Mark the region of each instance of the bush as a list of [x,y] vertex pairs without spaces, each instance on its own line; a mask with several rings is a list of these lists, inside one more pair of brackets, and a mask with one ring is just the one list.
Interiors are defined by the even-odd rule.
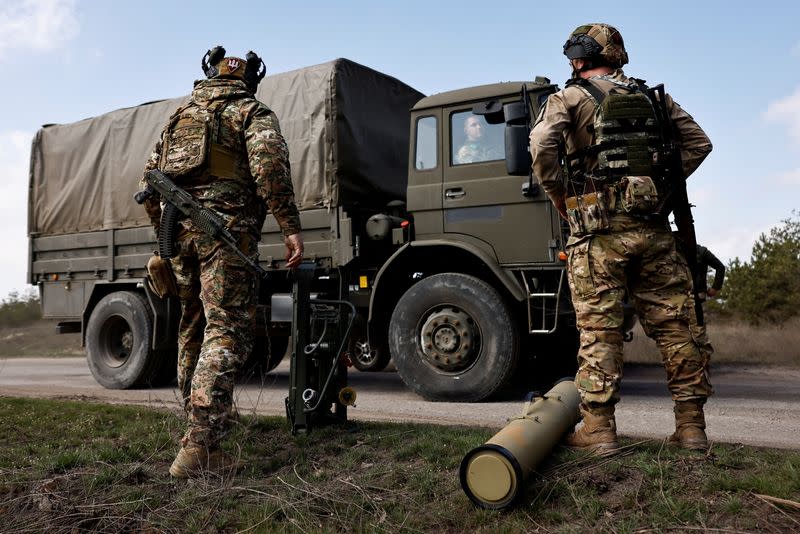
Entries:
[[723,310],[754,324],[765,322],[781,324],[790,318],[797,315],[800,307],[800,220],[789,218],[781,226],[771,229],[768,235],[763,233],[753,246],[751,260],[743,262],[737,258],[730,262],[727,272],[726,282],[721,293],[721,306]]
[[0,327],[11,327],[24,325],[41,319],[40,301],[38,295],[35,290],[30,290],[21,294],[13,290],[0,304]]

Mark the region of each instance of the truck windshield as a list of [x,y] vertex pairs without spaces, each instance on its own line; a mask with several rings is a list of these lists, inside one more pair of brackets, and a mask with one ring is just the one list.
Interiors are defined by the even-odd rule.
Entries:
[[471,111],[455,112],[451,116],[451,154],[453,165],[457,165],[499,160],[504,159],[504,124],[488,124],[483,116],[473,114]]

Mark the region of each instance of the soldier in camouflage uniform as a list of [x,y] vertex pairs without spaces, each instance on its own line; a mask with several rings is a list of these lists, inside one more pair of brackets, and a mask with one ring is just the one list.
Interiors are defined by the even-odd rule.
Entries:
[[454,163],[459,164],[474,163],[499,159],[503,157],[498,147],[488,146],[484,132],[483,118],[475,115],[468,115],[464,122],[464,132],[466,136],[466,140],[456,153],[454,159]]
[[[208,79],[196,82],[189,102],[174,113],[164,130],[144,170],[159,168],[206,207],[224,217],[242,252],[254,256],[268,209],[282,229],[287,249],[287,267],[296,267],[302,259],[303,246],[299,216],[294,200],[287,147],[274,112],[253,97],[257,86],[264,74],[263,62],[252,51],[246,58],[226,57],[224,49],[218,47],[208,52],[203,62]],[[235,372],[253,350],[257,285],[256,276],[235,253],[203,232],[188,218],[180,221],[177,239],[181,251],[171,261],[176,280],[182,311],[178,337],[178,382],[189,421],[188,430],[182,440],[182,447],[169,472],[174,476],[184,478],[200,472],[205,468],[217,469],[230,465],[230,460],[220,450],[220,443],[229,426]],[[162,208],[156,195],[144,204],[154,227],[158,228]]]
[[[597,122],[603,102],[634,93],[643,95],[644,82],[627,77],[620,68],[629,61],[619,31],[605,24],[588,24],[575,29],[563,48],[573,70],[573,77],[564,89],[550,96],[536,121],[530,137],[533,171],[561,216],[570,222],[571,234],[567,243],[568,277],[580,332],[579,365],[576,381],[582,400],[583,426],[566,439],[569,446],[600,452],[618,449],[614,410],[619,398],[619,385],[622,374],[623,300],[626,294],[632,299],[645,332],[655,340],[661,352],[675,408],[676,430],[669,441],[687,448],[707,447],[703,406],[712,391],[707,372],[707,354],[694,339],[690,327],[693,302],[690,271],[678,251],[666,217],[657,214],[653,208],[659,176],[647,176],[645,171],[631,172],[634,159],[640,169],[654,169],[658,156],[654,149],[652,120],[643,121],[623,120],[611,121],[618,130],[635,134],[600,144],[598,128],[606,135],[613,130]],[[666,95],[666,104],[681,153],[684,175],[689,177],[713,148],[707,136],[687,112]],[[644,117],[654,117],[652,100],[642,97]],[[639,156],[631,149],[634,145],[640,149]],[[569,164],[561,169],[562,158]]]

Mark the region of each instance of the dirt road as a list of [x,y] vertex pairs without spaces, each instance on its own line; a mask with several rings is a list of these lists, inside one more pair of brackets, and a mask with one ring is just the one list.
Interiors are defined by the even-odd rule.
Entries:
[[[800,449],[800,402],[800,369],[723,367],[711,376],[717,392],[706,406],[709,439],[722,442],[793,449]],[[0,396],[83,399],[87,401],[127,403],[178,409],[177,389],[171,387],[120,391],[104,389],[94,381],[83,357],[59,358],[16,358],[0,359]],[[509,417],[517,415],[523,406],[523,402],[461,403],[435,403],[425,401],[407,390],[395,372],[363,373],[352,371],[349,377],[350,383],[358,392],[357,406],[349,411],[351,420],[418,421],[445,424],[464,424],[501,428]],[[626,436],[661,439],[673,431],[672,404],[664,382],[664,371],[659,367],[631,366],[626,369],[623,381],[622,402],[618,405],[617,420],[620,433]],[[262,383],[253,380],[236,388],[236,400],[240,412],[270,415],[284,415],[284,400],[288,387],[288,363],[284,362]]]

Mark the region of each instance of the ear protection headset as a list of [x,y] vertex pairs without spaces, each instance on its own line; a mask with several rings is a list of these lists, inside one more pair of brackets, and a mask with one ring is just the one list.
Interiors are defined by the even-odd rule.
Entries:
[[250,91],[254,92],[266,73],[266,68],[262,59],[254,51],[249,51],[245,57],[245,67],[242,74],[227,72],[226,68],[220,69],[220,63],[226,59],[238,59],[236,58],[225,58],[226,51],[223,47],[218,45],[206,52],[202,59],[201,64],[204,73],[209,79],[221,76],[228,76],[242,79],[245,83]]

